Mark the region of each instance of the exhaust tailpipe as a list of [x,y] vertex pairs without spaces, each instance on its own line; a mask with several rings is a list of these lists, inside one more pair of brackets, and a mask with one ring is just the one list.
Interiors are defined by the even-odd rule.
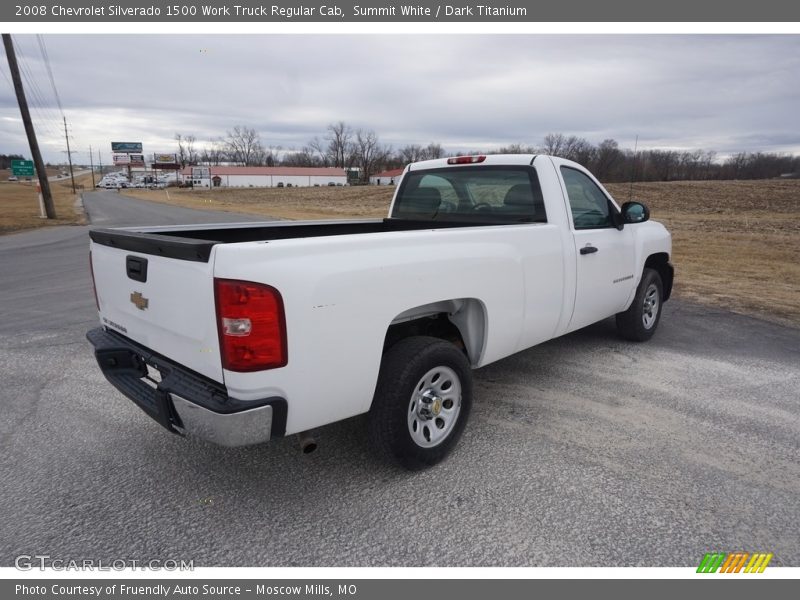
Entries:
[[296,434],[300,449],[303,454],[309,454],[313,452],[317,449],[317,443],[314,437],[312,436],[310,431],[304,431]]

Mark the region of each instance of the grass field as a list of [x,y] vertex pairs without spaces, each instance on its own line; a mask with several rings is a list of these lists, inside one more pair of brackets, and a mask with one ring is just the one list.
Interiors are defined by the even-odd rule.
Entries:
[[[35,180],[31,182],[14,182],[0,181],[0,205],[2,209],[0,213],[0,234],[45,226],[78,224],[86,222],[83,212],[75,207],[75,203],[78,196],[72,194],[71,179],[67,177],[62,179],[49,182],[54,201],[57,219],[52,220],[39,218],[40,212]],[[82,185],[87,189],[91,189],[91,174],[76,177],[76,186]]]
[[[632,196],[650,206],[652,218],[663,222],[673,234],[673,261],[676,267],[675,293],[679,297],[800,327],[800,264],[795,253],[800,237],[800,180],[742,181],[639,183],[634,185]],[[125,195],[199,209],[241,212],[287,219],[367,218],[386,216],[394,188],[389,186],[191,190],[125,190]],[[58,219],[40,219],[35,182],[0,182],[0,234],[43,226],[84,223],[84,214],[76,209],[69,178],[50,181]],[[621,204],[632,191],[628,184],[609,184],[607,188]],[[90,189],[91,175],[76,177],[76,183]]]
[[321,187],[265,188],[234,188],[207,190],[177,189],[173,188],[162,190],[123,190],[124,195],[200,209],[242,212],[284,219],[324,219],[362,217],[386,217],[394,186],[374,186],[330,187]]
[[[678,297],[800,327],[800,264],[795,253],[800,237],[800,181],[796,180],[640,183],[633,186],[633,198],[643,201],[650,207],[653,218],[664,223],[673,234],[673,261],[676,267],[675,293]],[[290,219],[312,219],[385,216],[394,188],[369,186],[336,188],[246,189],[145,191],[129,190],[128,195],[195,208],[243,212]],[[611,184],[606,187],[621,204],[631,193],[629,184]]]
[[[756,181],[682,182],[635,184],[633,195],[651,208],[653,218],[662,221],[673,234],[673,261],[676,267],[676,294],[680,297],[800,327],[800,265],[795,254],[795,246],[800,240],[800,180],[763,180]],[[609,190],[620,202],[628,198],[629,185],[609,185]]]

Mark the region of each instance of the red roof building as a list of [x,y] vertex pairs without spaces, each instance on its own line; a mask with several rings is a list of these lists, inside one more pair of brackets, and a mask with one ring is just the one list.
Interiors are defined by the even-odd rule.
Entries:
[[306,187],[310,186],[347,185],[347,176],[345,170],[340,168],[314,167],[252,167],[230,166],[211,166],[209,167],[186,167],[182,171],[184,181],[191,182],[196,187]]
[[377,185],[392,185],[398,182],[399,179],[405,168],[399,168],[381,172],[373,175],[370,178],[370,183]]

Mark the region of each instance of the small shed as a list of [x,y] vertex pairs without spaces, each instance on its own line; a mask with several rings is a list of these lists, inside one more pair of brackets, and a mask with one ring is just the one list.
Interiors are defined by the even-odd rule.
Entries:
[[398,183],[405,168],[399,168],[381,172],[371,176],[370,179],[370,184],[377,185],[394,185]]

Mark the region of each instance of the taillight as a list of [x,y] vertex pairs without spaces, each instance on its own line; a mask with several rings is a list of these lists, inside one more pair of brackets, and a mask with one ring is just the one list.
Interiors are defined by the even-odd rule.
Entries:
[[455,164],[467,164],[480,163],[485,161],[486,157],[485,155],[476,155],[474,156],[461,156],[448,158],[447,163],[452,165]]
[[96,305],[98,312],[100,311],[98,295],[97,294],[95,279],[93,268],[92,259],[92,253],[90,249],[89,258],[89,262],[92,284],[93,292]]
[[284,309],[281,294],[271,286],[246,281],[215,279],[215,293],[218,327],[223,368],[233,371],[246,372],[265,370],[285,366],[288,360]]

